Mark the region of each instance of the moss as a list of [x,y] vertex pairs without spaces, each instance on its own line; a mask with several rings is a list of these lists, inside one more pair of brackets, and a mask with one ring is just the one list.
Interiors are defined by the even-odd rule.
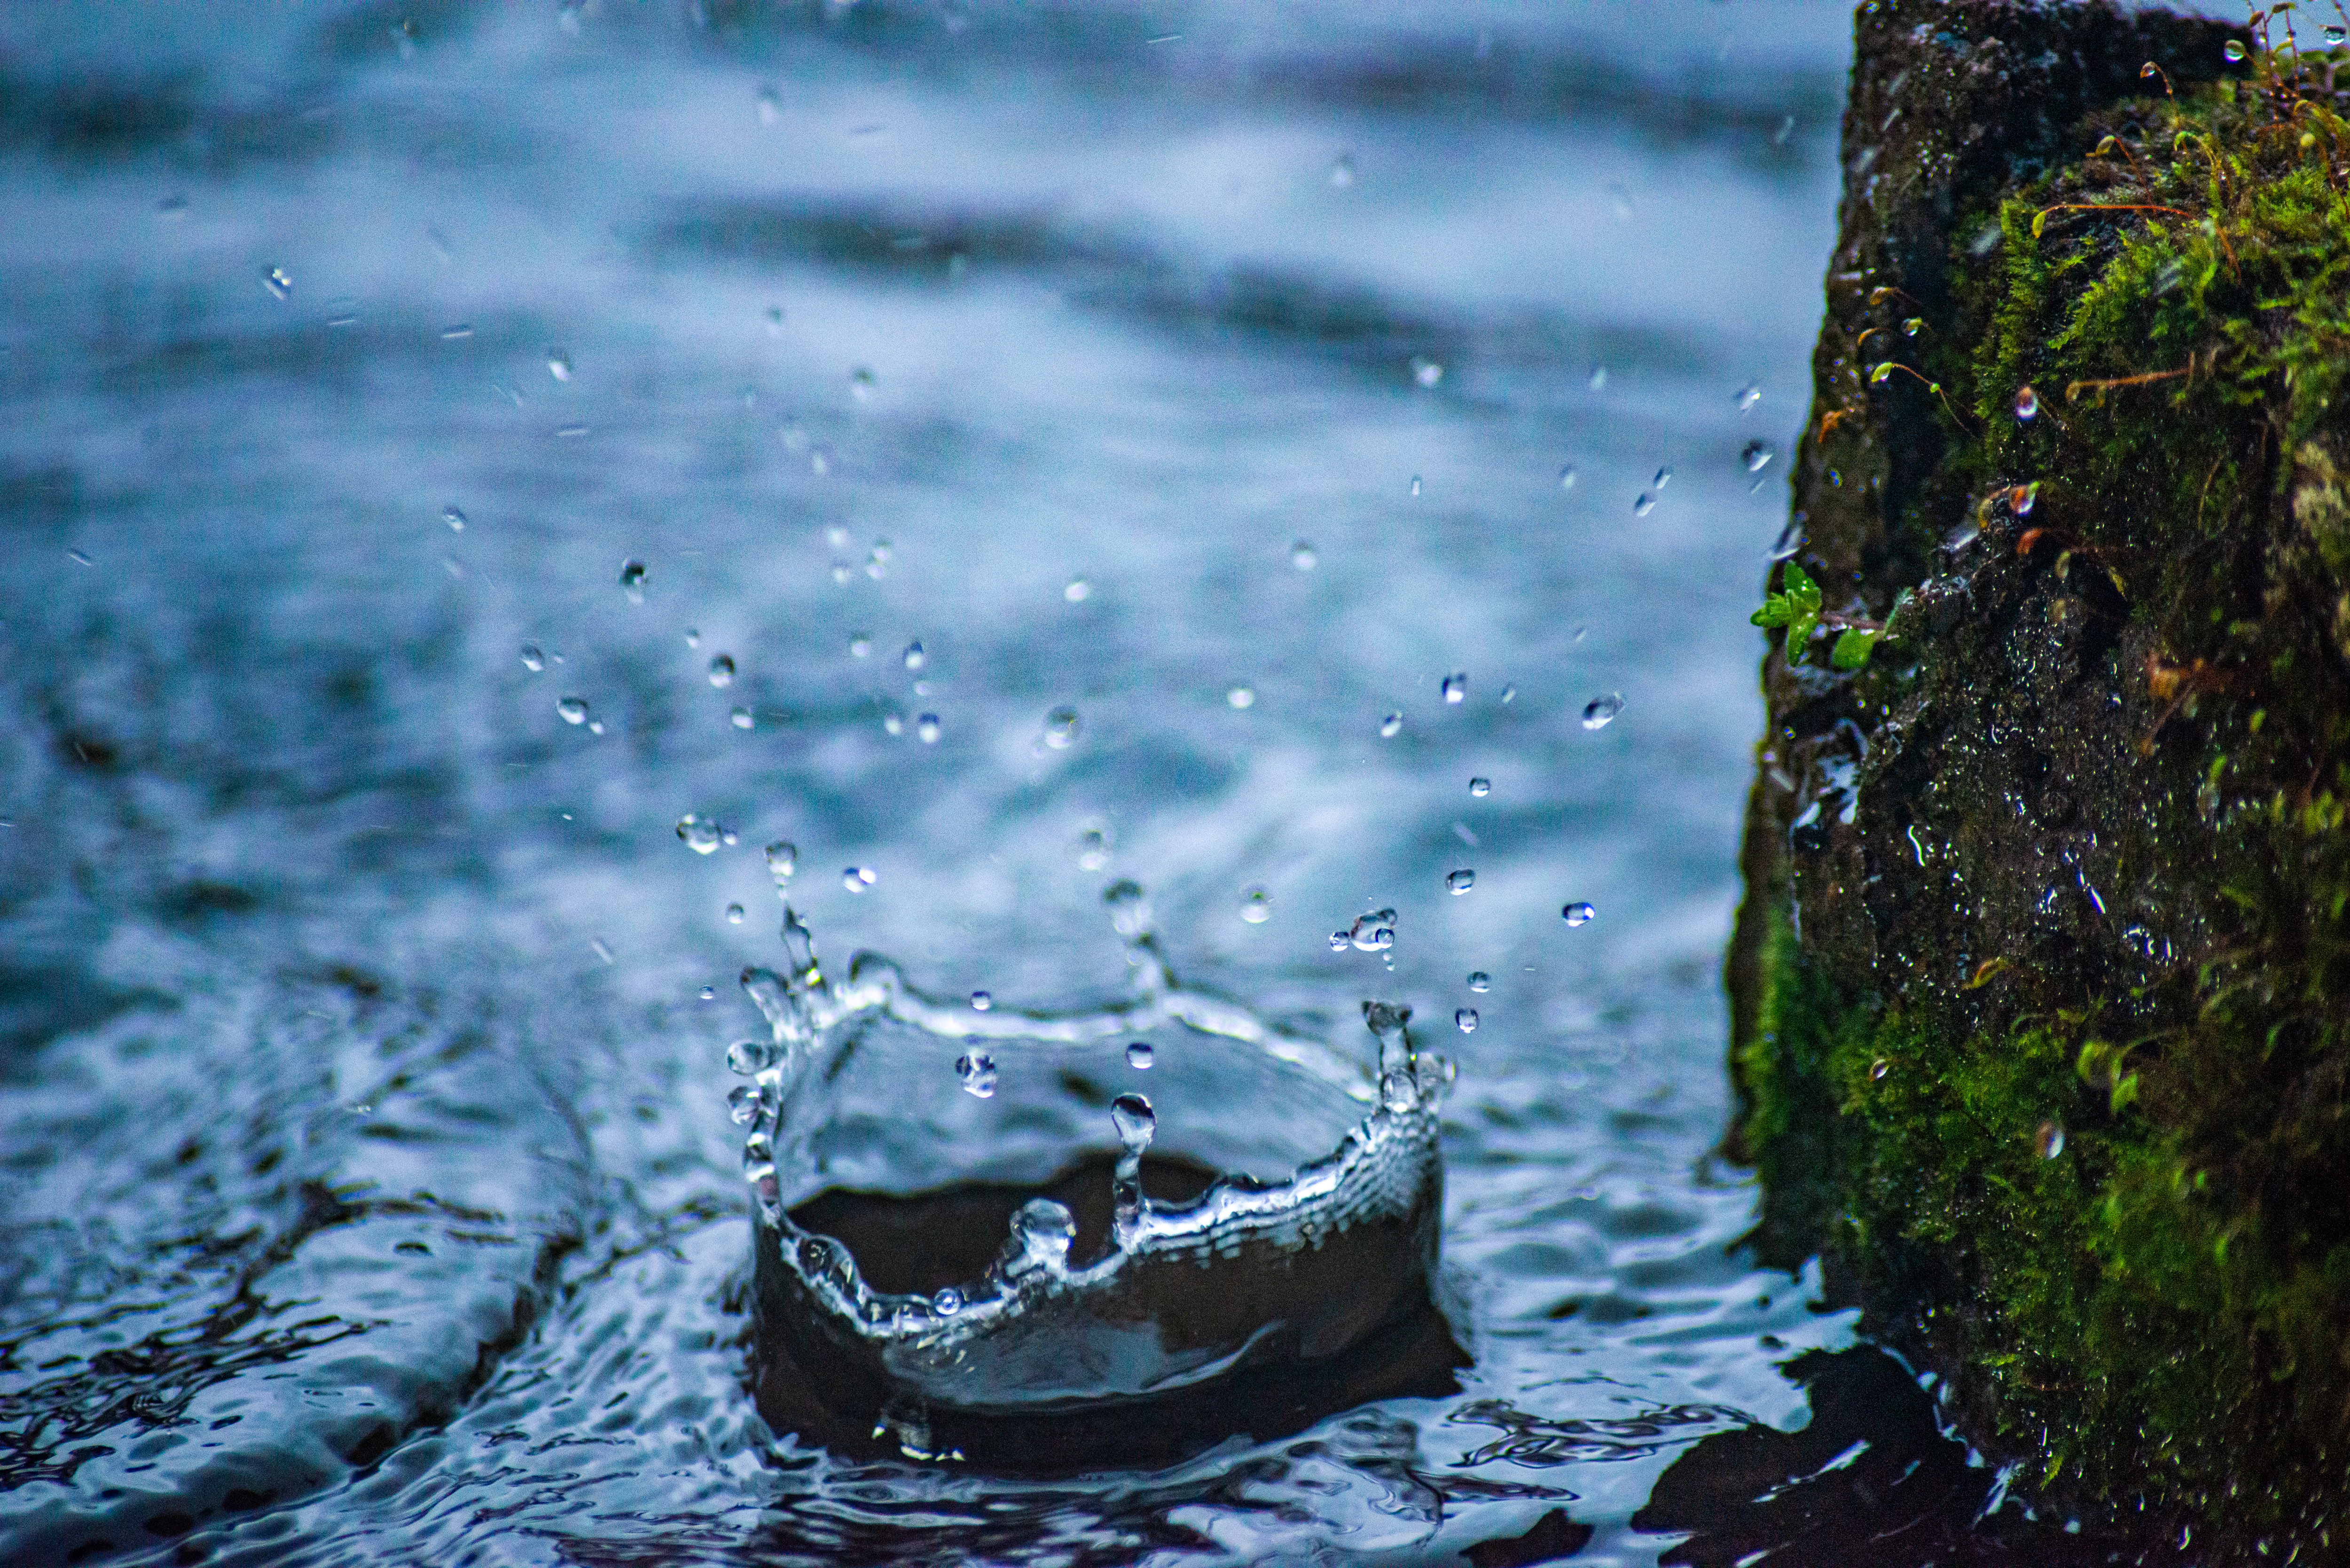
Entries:
[[2007,29],[2050,22],[2050,9],[1977,3],[1865,12],[1848,137],[1887,118],[1884,81],[1928,80],[1924,130],[1871,170],[1904,197],[1847,181],[1846,230],[1796,487],[1812,532],[1798,560],[1845,616],[1885,615],[1901,589],[1915,590],[1865,670],[1839,675],[1813,649],[1775,648],[1764,668],[1772,716],[1745,860],[1750,895],[1732,960],[1742,1149],[1763,1179],[1763,1249],[1784,1258],[1817,1242],[1872,1325],[1945,1373],[1969,1435],[2054,1486],[2065,1503],[2325,1556],[2350,1498],[2350,133],[2321,81],[2334,63],[2255,53],[2240,78],[2147,84],[2085,100],[2039,158],[1950,174],[1950,124],[2013,106],[1979,67]]

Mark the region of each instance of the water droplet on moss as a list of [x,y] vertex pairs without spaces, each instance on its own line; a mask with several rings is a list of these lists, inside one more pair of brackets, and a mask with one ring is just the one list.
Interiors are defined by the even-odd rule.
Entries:
[[2042,1122],[2036,1132],[2034,1142],[2035,1153],[2043,1160],[2052,1159],[2062,1154],[2065,1145],[2065,1134],[2062,1125],[2053,1120]]
[[2016,391],[2013,406],[2015,416],[2019,421],[2029,421],[2034,419],[2039,411],[2039,401],[2035,389],[2026,384]]

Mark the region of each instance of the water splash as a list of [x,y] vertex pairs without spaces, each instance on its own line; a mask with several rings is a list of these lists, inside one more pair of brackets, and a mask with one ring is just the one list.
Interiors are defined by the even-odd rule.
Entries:
[[[1032,1422],[1195,1397],[1231,1370],[1325,1361],[1408,1310],[1425,1311],[1437,1253],[1441,1184],[1436,1118],[1455,1069],[1411,1037],[1409,1007],[1366,1002],[1375,1064],[1270,1023],[1244,1006],[1178,983],[1152,929],[1149,900],[1137,884],[1119,881],[1104,899],[1128,952],[1128,996],[1075,1012],[1033,1012],[924,995],[885,957],[860,953],[841,979],[825,970],[806,926],[786,907],[780,968],[744,970],[741,985],[768,1023],[768,1039],[737,1043],[728,1064],[751,1081],[730,1096],[754,1202],[761,1399],[775,1417],[806,1432],[894,1438],[909,1458],[954,1457],[1003,1435],[1006,1420]],[[955,1044],[963,1122],[1001,1127],[1043,1117],[1036,1094],[1092,1094],[1081,1068],[1097,1046],[1108,1064],[1149,1068],[1155,1054],[1134,1037],[1171,1029],[1196,1041],[1179,1059],[1263,1085],[1269,1075],[1357,1117],[1326,1154],[1297,1162],[1284,1180],[1212,1175],[1183,1146],[1214,1132],[1129,1090],[1072,1123],[1116,1136],[1106,1234],[1091,1244],[1066,1187],[1025,1201],[980,1277],[880,1289],[847,1244],[802,1224],[795,1210],[842,1181],[830,1165],[849,1110],[841,1085],[860,1069],[887,1077],[873,1120],[894,1137],[922,1123],[915,1089],[881,1063],[889,1050]],[[1172,1138],[1175,1160],[1211,1177],[1184,1201],[1154,1194],[1146,1165]],[[979,1132],[930,1154],[980,1171],[1003,1151]]]

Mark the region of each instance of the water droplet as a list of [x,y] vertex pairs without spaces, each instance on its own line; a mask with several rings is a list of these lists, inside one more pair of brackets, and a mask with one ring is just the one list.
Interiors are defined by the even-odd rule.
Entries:
[[592,734],[599,736],[605,732],[605,727],[600,720],[591,720],[587,726],[588,731]]
[[2036,1131],[2034,1146],[2038,1157],[2044,1160],[2053,1159],[2061,1155],[2065,1146],[2065,1131],[2060,1124],[2053,1120],[2042,1122]]
[[868,635],[861,633],[851,634],[848,643],[848,650],[852,658],[863,659],[871,655],[872,642]]
[[2350,36],[2350,31],[2340,25],[2327,25],[2324,29],[2324,40],[2329,47],[2341,47]]
[[866,569],[868,576],[877,580],[884,576],[892,556],[891,546],[886,539],[876,542],[869,551]]
[[1880,1081],[1887,1075],[1891,1069],[1891,1065],[1888,1060],[1879,1057],[1872,1063],[1869,1075],[1872,1082]]
[[1456,672],[1446,677],[1441,683],[1441,691],[1444,701],[1451,705],[1459,705],[1465,701],[1468,679],[1465,673]]
[[1330,938],[1330,948],[1335,952],[1345,952],[1350,944],[1348,931],[1341,929],[1333,932]]
[[520,657],[527,670],[534,673],[542,671],[546,664],[545,655],[537,645],[531,643],[525,643],[520,651]]
[[1045,743],[1052,749],[1067,749],[1077,737],[1080,727],[1079,716],[1074,708],[1059,707],[1049,711],[1045,718],[1044,736]]
[[1591,369],[1588,376],[1588,385],[1593,391],[1602,390],[1607,387],[1608,377],[1608,369],[1603,365],[1595,365]]
[[758,121],[762,126],[771,126],[776,123],[780,117],[780,98],[774,87],[763,87],[756,96],[755,111]]
[[1271,898],[1269,892],[1262,887],[1252,887],[1244,890],[1242,900],[1240,913],[1242,919],[1249,924],[1263,924],[1271,917]]
[[464,513],[455,505],[452,504],[444,507],[442,514],[442,520],[452,532],[463,532],[468,521]]
[[616,964],[617,961],[614,951],[601,938],[591,939],[590,947],[595,955],[607,965]]
[[712,658],[708,667],[708,679],[713,688],[723,689],[731,685],[734,678],[736,670],[735,663],[730,655],[722,653]]
[[1769,553],[1769,560],[1779,561],[1789,559],[1798,553],[1805,542],[1807,517],[1801,512],[1791,517],[1781,532]]
[[918,671],[923,669],[927,662],[927,655],[922,644],[917,640],[909,644],[901,656],[904,668],[910,671]]
[[1111,849],[1107,833],[1100,827],[1089,827],[1079,836],[1076,859],[1080,869],[1097,872],[1107,865],[1111,857]]
[[1455,1015],[1456,1027],[1464,1034],[1473,1033],[1479,1025],[1480,1016],[1476,1009],[1464,1007],[1457,1010]]
[[279,300],[288,299],[293,290],[293,282],[288,274],[281,267],[273,266],[265,273],[264,281],[266,287]]
[[1081,576],[1068,582],[1064,590],[1064,598],[1071,603],[1081,603],[1089,598],[1092,590],[1089,582]]
[[698,854],[706,856],[715,852],[721,846],[721,826],[715,820],[687,813],[676,825],[677,836]]
[[1450,893],[1457,897],[1465,894],[1473,888],[1475,882],[1475,872],[1469,868],[1460,868],[1450,872],[1445,880],[1445,887]]
[[1245,710],[1253,707],[1256,700],[1256,694],[1253,689],[1244,685],[1235,685],[1226,692],[1226,701],[1231,707],[1236,710]]
[[735,729],[748,731],[754,727],[754,716],[749,708],[738,705],[732,710],[729,721]]
[[790,880],[796,870],[796,848],[791,842],[777,841],[765,846],[764,859],[772,878],[780,891]]
[[619,582],[632,603],[641,603],[643,598],[643,587],[647,575],[647,568],[643,563],[633,558],[625,560],[619,574]]
[[975,990],[970,995],[970,1005],[974,1012],[989,1012],[993,1006],[992,993],[984,990]]
[[743,1039],[731,1044],[726,1053],[726,1065],[731,1072],[742,1076],[752,1076],[774,1064],[779,1054],[778,1047],[772,1040]]
[[2245,59],[2247,52],[2245,46],[2241,41],[2230,38],[2223,46],[2222,51],[2223,58],[2230,63],[2240,63]]
[[1391,950],[1394,940],[1393,924],[1397,917],[1394,909],[1384,909],[1356,919],[1345,935],[1349,945],[1358,951],[1379,952]]
[[1483,777],[1472,777],[1469,784],[1469,791],[1472,797],[1483,798],[1491,794],[1491,781]]
[[1741,461],[1749,472],[1758,472],[1769,463],[1775,454],[1775,450],[1770,442],[1757,439],[1749,441],[1742,448]]
[[1077,1227],[1070,1209],[1053,1199],[1040,1198],[1029,1199],[1012,1218],[1004,1273],[1014,1276],[1041,1268],[1055,1271],[1064,1269]]
[[1482,994],[1489,991],[1491,984],[1490,976],[1484,971],[1471,971],[1468,977],[1467,981],[1468,988],[1473,992]]
[[1946,554],[1958,555],[1981,537],[1981,526],[1970,518],[1952,529],[1944,539],[1940,547]]
[[2028,484],[2012,487],[2009,493],[2009,507],[2012,514],[2019,518],[2030,515],[2035,504],[2038,483],[2034,482]]
[[1586,902],[1573,902],[1565,906],[1562,910],[1562,917],[1570,928],[1578,928],[1591,921],[1596,916],[1596,911],[1593,905]]
[[1418,385],[1425,389],[1432,389],[1440,383],[1444,374],[1443,364],[1423,357],[1415,356],[1409,363],[1414,379]]
[[1315,548],[1309,542],[1299,540],[1293,544],[1290,556],[1294,568],[1301,572],[1311,572],[1318,563],[1318,556]]
[[1652,482],[1654,488],[1660,490],[1669,483],[1674,471],[1668,465],[1659,468],[1656,472]]
[[1388,712],[1383,719],[1379,728],[1379,733],[1382,738],[1392,738],[1399,733],[1404,723],[1404,715],[1400,711]]
[[997,1087],[997,1070],[991,1055],[983,1051],[974,1051],[958,1057],[955,1066],[963,1091],[983,1099],[992,1097]]
[[567,696],[558,700],[556,710],[561,718],[569,724],[577,725],[584,723],[589,716],[589,707],[586,701],[575,696]]
[[1422,481],[1420,475],[1415,474],[1410,477],[1409,487],[1409,493],[1414,497],[1419,497],[1422,492]]
[[717,995],[716,988],[712,985],[705,984],[700,990],[698,994],[700,1000],[705,1002],[714,1002]]
[[[1506,705],[1513,702],[1517,691],[1513,684],[1505,684],[1500,701]],[[1582,631],[1577,628],[1575,637],[1577,641],[1581,640]]]
[[1625,700],[1620,693],[1612,692],[1595,698],[1582,710],[1581,725],[1587,731],[1596,731],[1607,726],[1619,715],[1625,704]]
[[903,712],[895,702],[884,704],[881,714],[882,725],[886,733],[893,737],[902,735],[906,722]]
[[868,367],[857,367],[851,371],[850,383],[852,396],[859,402],[869,401],[875,392],[877,382],[874,372]]
[[1559,486],[1564,490],[1572,490],[1576,481],[1578,470],[1572,464],[1561,468],[1558,476]]
[[1644,492],[1637,497],[1633,509],[1637,516],[1644,517],[1651,513],[1658,504],[1658,498],[1652,493]]
[[2015,394],[2013,407],[2015,416],[2019,421],[2029,421],[2035,418],[2039,410],[2039,400],[2035,389],[2028,384],[2020,388]]
[[1138,1041],[1129,1044],[1126,1048],[1125,1056],[1129,1066],[1137,1070],[1149,1070],[1155,1063],[1155,1051],[1149,1043]]
[[925,712],[917,718],[916,732],[919,740],[924,744],[936,744],[941,738],[941,725],[938,715]]
[[1343,189],[1350,187],[1357,179],[1357,167],[1351,154],[1342,152],[1331,164],[1328,175],[1329,183],[1336,188]]
[[745,917],[745,909],[739,903],[732,903],[725,908],[725,918],[730,924],[742,924]]
[[559,348],[551,348],[546,351],[546,367],[553,379],[559,382],[568,382],[572,375],[572,364],[567,350]]
[[851,867],[845,869],[842,875],[843,888],[850,893],[862,893],[876,884],[878,875],[874,868],[868,867]]
[[1110,1105],[1113,1124],[1123,1147],[1130,1154],[1139,1154],[1152,1143],[1156,1129],[1155,1113],[1149,1099],[1140,1094],[1126,1093],[1117,1096]]
[[1740,389],[1735,395],[1735,404],[1740,412],[1743,412],[1752,409],[1761,400],[1762,394],[1758,383],[1749,382]]

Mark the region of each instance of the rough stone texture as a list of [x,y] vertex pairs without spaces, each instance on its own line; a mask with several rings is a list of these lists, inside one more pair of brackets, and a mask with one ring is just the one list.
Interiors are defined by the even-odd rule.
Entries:
[[[1840,226],[1814,365],[1815,400],[1793,477],[1800,564],[1835,614],[1893,623],[1861,670],[1773,644],[1762,669],[1769,713],[1742,852],[1747,892],[1727,964],[1741,1116],[1730,1144],[1763,1179],[1762,1253],[1785,1263],[1825,1247],[1832,1290],[1864,1305],[1869,1326],[1939,1375],[1945,1409],[1970,1437],[2075,1506],[2237,1547],[2334,1560],[2333,1522],[2350,1490],[2350,1115],[2345,796],[2350,776],[2350,441],[2326,391],[2350,357],[2350,313],[2314,314],[2310,259],[2342,258],[2343,210],[2255,202],[2324,116],[2227,83],[2263,67],[2224,58],[2242,29],[2097,5],[1877,0],[1858,11]],[[2087,282],[2201,244],[2188,338],[2078,329]],[[2165,86],[2241,142],[2241,167],[2188,139]],[[2115,305],[2132,322],[2175,322],[2174,275]],[[2212,216],[2203,216],[2178,161],[2209,159]],[[2136,372],[2130,389],[2069,400],[2065,385]],[[2018,417],[2023,374],[2054,375],[2033,419]],[[2341,187],[2340,150],[2303,183],[2323,196]]]

